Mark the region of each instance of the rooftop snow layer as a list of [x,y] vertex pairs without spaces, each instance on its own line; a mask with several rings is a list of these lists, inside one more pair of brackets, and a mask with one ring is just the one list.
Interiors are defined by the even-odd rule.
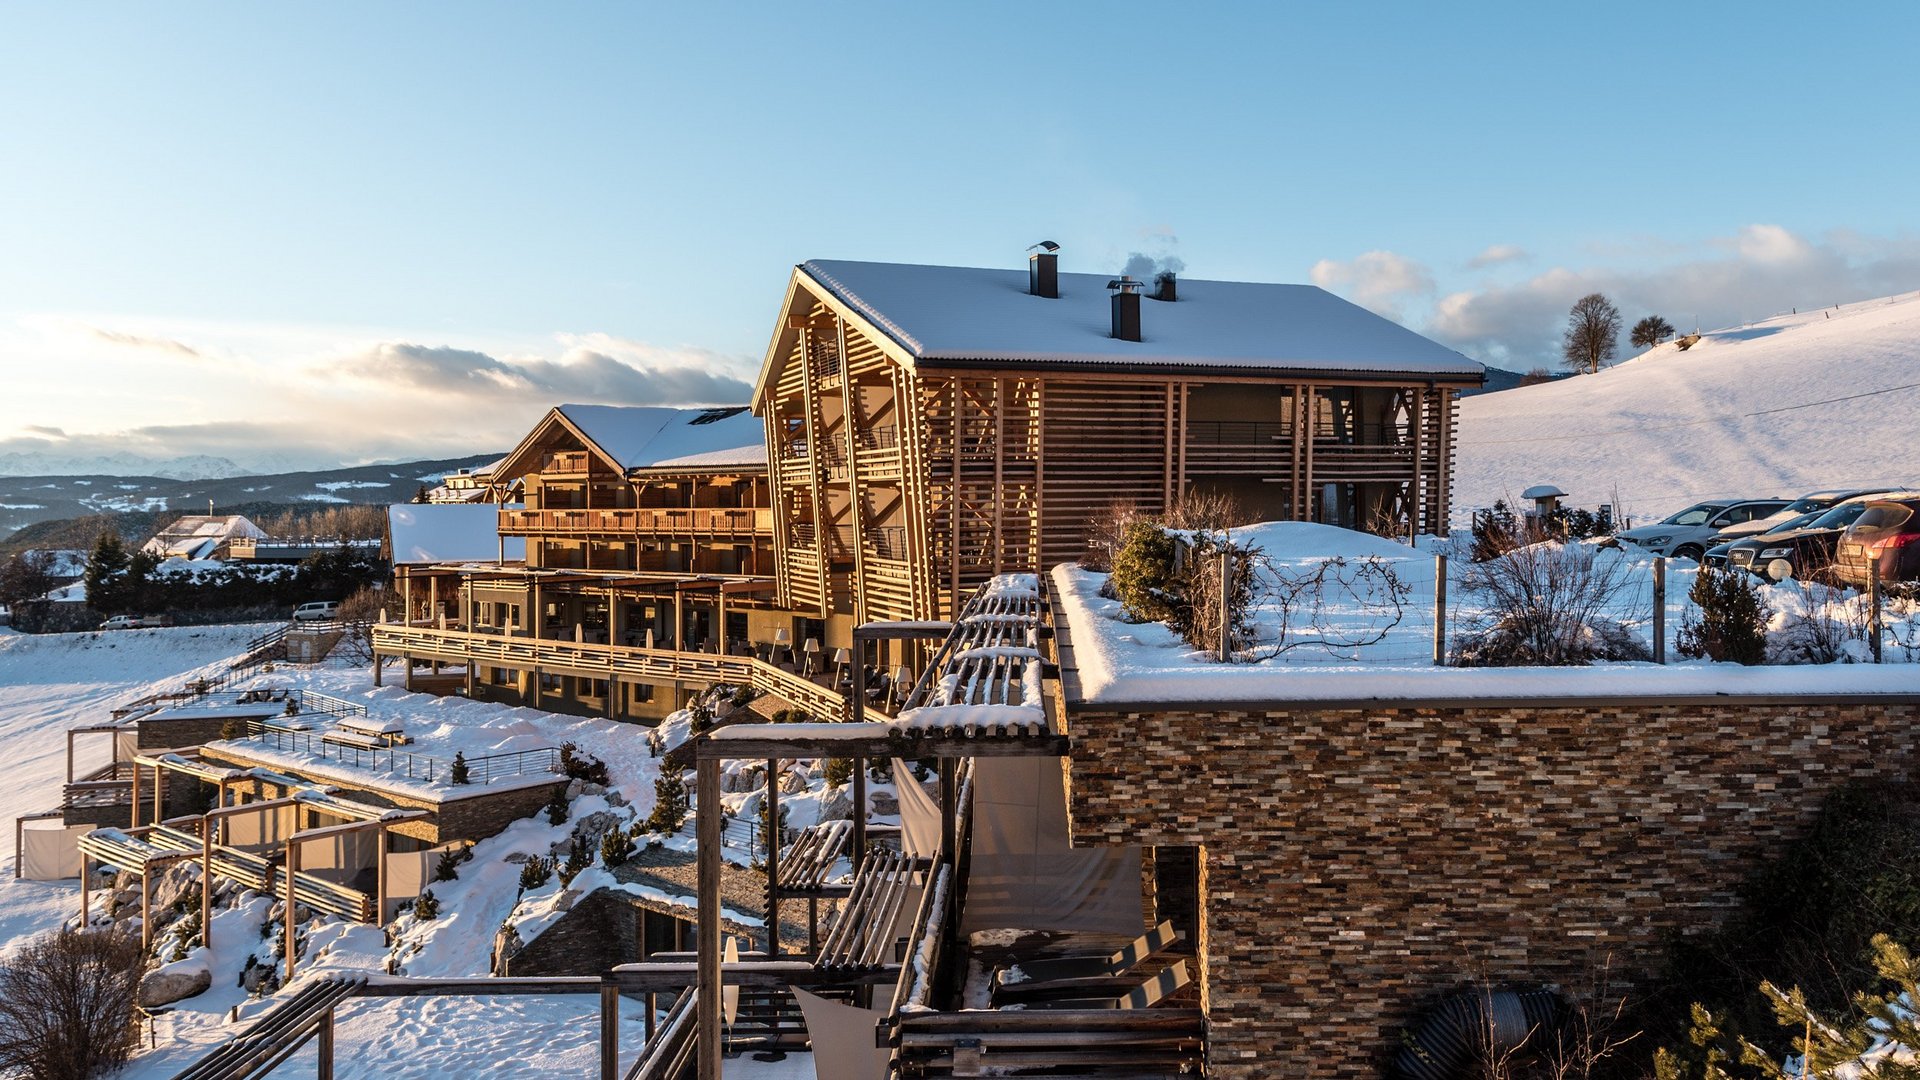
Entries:
[[722,408],[677,408],[563,404],[557,409],[584,434],[625,469],[688,467],[692,468],[765,465],[764,425],[743,406]]
[[388,508],[394,563],[401,564],[456,562],[489,562],[502,557],[508,560],[523,560],[525,556],[525,539],[516,537],[505,538],[504,557],[498,532],[499,507],[490,503],[420,504],[394,504]]
[[1175,303],[1142,299],[1142,342],[1126,342],[1112,338],[1108,274],[1061,273],[1058,299],[1033,297],[1026,271],[814,259],[799,270],[870,320],[920,361],[1021,361],[1067,365],[1149,365],[1256,370],[1362,371],[1481,378],[1482,364],[1314,286],[1180,279]]

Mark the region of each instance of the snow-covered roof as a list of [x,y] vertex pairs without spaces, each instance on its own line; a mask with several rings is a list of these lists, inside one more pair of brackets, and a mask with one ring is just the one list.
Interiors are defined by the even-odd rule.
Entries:
[[1180,279],[1177,302],[1141,299],[1142,342],[1113,339],[1108,283],[1113,274],[1060,273],[1058,299],[1031,296],[1027,270],[954,267],[813,259],[798,270],[885,333],[919,363],[1007,362],[1070,367],[1147,367],[1239,371],[1369,372],[1481,379],[1482,364],[1315,286]]
[[207,558],[222,542],[236,538],[263,538],[266,533],[243,515],[186,515],[160,530],[142,546],[143,551],[164,557],[177,556],[190,559]]
[[[473,561],[492,561],[502,556],[498,531],[499,509],[492,503],[465,504],[424,504],[406,503],[389,506],[389,523],[394,564],[407,564]],[[511,537],[505,539],[504,559],[522,561],[525,557],[525,538]]]
[[766,465],[763,423],[743,406],[688,408],[562,404],[557,411],[625,470],[672,468],[698,468]]

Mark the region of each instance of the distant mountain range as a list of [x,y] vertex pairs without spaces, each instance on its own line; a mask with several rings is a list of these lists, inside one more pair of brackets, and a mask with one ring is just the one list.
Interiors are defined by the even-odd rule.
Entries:
[[248,469],[226,458],[201,455],[169,458],[151,458],[132,454],[98,455],[64,455],[36,451],[0,453],[0,477],[117,476],[143,477],[190,481],[237,477],[261,472],[261,468]]
[[[460,458],[257,475],[186,476],[95,473],[47,473],[32,475],[4,475],[10,459],[41,458],[38,454],[0,455],[0,540],[18,529],[38,522],[109,513],[174,511],[205,514],[210,499],[216,509],[246,505],[383,504],[410,501],[423,483],[432,486],[445,473],[491,463],[502,455],[496,453]],[[186,462],[213,472],[223,458],[177,458],[168,464],[186,469]]]

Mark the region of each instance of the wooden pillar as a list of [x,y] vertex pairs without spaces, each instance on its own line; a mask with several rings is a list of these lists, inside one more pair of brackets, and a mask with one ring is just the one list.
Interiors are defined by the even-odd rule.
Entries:
[[293,829],[286,843],[286,855],[284,871],[285,881],[283,912],[283,938],[286,967],[286,981],[290,983],[294,979],[296,958],[295,880],[299,865],[299,843],[292,835],[300,830],[299,809],[295,807]]
[[412,603],[411,584],[411,573],[403,569],[400,574],[403,598],[403,610],[402,625],[410,628],[414,619],[414,608]]
[[334,1080],[335,1015],[333,1007],[329,1007],[319,1021],[316,1033],[316,1080]]
[[140,767],[136,761],[131,766],[131,789],[130,793],[131,815],[130,828],[138,828],[139,822],[141,797],[140,790]]
[[[950,865],[956,864],[957,830],[957,799],[955,758],[940,758],[938,762],[941,822],[941,837],[940,860]],[[896,782],[913,782],[911,776],[904,779],[896,776]]]
[[211,950],[213,944],[211,937],[211,925],[213,921],[211,855],[216,819],[204,816],[201,821],[201,837],[202,841],[201,862],[202,929],[204,946]]
[[770,958],[777,958],[780,953],[779,918],[780,902],[776,892],[779,873],[780,845],[778,759],[771,759],[767,762],[766,783],[766,800],[768,811],[766,875],[768,884],[768,936],[767,952]]
[[719,759],[701,758],[696,765],[697,904],[697,996],[696,1001],[698,1080],[723,1080],[721,1034],[721,980],[720,947],[721,833]]
[[674,591],[674,607],[675,625],[673,633],[673,647],[676,652],[684,651],[685,624],[683,592],[677,586]]
[[152,942],[152,925],[150,905],[151,895],[151,880],[152,863],[148,862],[142,866],[141,875],[140,899],[142,947],[150,951]]
[[[90,901],[91,857],[83,850],[80,855],[81,868],[80,907],[80,926],[83,930],[89,925]],[[16,864],[20,861],[16,855]]]
[[853,874],[857,876],[864,862],[867,844],[867,827],[866,759],[856,756],[853,760],[853,776],[852,780],[853,794],[851,814],[853,848],[850,859]]
[[438,583],[439,577],[437,574],[429,578],[429,606],[430,616],[437,620],[440,626],[444,629],[445,624],[443,612],[441,611],[438,594]]
[[600,1080],[618,1080],[618,1067],[619,1045],[618,1037],[619,1017],[619,991],[617,983],[610,976],[604,976],[600,988]]
[[66,734],[66,783],[70,784],[74,782],[75,771],[74,766],[74,749],[75,731],[69,730]]
[[730,654],[727,632],[726,599],[725,585],[722,584],[717,594],[716,609],[716,617],[718,625],[718,649],[719,655],[725,656]]
[[375,926],[384,926],[386,919],[386,906],[388,898],[388,860],[390,848],[390,835],[387,827],[382,823],[377,831],[376,901]]

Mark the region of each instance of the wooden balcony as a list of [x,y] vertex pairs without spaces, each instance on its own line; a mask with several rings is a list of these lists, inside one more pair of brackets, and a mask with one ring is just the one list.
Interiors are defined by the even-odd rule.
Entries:
[[773,510],[769,509],[677,508],[630,508],[626,509],[500,510],[499,531],[506,536],[583,536],[737,538],[747,539],[770,538],[773,534]]
[[599,679],[619,678],[652,685],[666,685],[678,682],[711,685],[718,683],[743,684],[783,698],[816,716],[838,720],[849,711],[845,696],[814,681],[751,657],[481,633],[378,623],[372,627],[374,652],[382,656],[401,656],[473,666],[495,666]]
[[540,470],[543,474],[564,475],[583,475],[590,471],[590,455],[584,451],[553,452],[544,459]]

